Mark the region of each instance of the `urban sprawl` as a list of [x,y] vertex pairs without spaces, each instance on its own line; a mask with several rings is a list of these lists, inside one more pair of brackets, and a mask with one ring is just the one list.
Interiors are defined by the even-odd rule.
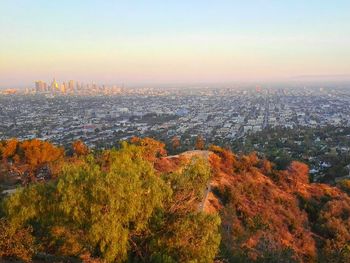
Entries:
[[350,91],[340,88],[313,87],[287,88],[267,88],[263,87],[245,88],[230,87],[222,88],[125,88],[114,86],[101,86],[94,84],[80,84],[74,81],[60,84],[55,80],[49,85],[42,81],[35,82],[35,87],[22,90],[5,90],[0,98],[0,140],[15,137],[22,139],[38,138],[66,144],[74,140],[81,139],[92,148],[101,142],[105,145],[112,144],[117,140],[126,139],[132,136],[155,136],[165,139],[170,139],[175,136],[186,138],[201,135],[208,142],[214,142],[218,139],[234,140],[247,134],[278,126],[293,128],[300,126],[313,127],[323,127],[328,125],[341,126],[350,126]]

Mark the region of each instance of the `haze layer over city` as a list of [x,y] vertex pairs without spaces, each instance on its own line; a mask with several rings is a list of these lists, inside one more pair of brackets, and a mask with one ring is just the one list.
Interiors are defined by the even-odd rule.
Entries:
[[46,1],[42,0],[32,1],[27,0],[9,1],[5,0],[0,2],[0,87],[4,89],[11,88],[30,88],[34,81],[41,80],[51,82],[52,78],[62,81],[75,80],[86,83],[94,82],[109,85],[127,86],[160,84],[177,85],[175,84],[250,82],[257,85],[269,81],[275,82],[349,80],[350,55],[348,47],[350,43],[349,2],[345,0],[329,1],[259,1],[199,1],[162,1],[158,0],[130,2],[120,1]]

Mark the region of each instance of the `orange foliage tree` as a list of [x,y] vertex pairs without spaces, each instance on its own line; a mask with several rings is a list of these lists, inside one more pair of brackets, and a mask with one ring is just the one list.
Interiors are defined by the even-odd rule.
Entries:
[[181,145],[180,140],[178,136],[174,136],[171,141],[173,149],[176,150]]
[[63,157],[63,149],[59,148],[48,142],[38,140],[34,139],[35,140],[25,141],[19,145],[24,154],[24,159],[25,163],[29,164],[31,170],[34,170],[45,164],[55,161],[62,157]]
[[[234,166],[238,164],[237,163],[236,157],[230,150],[222,148],[218,146],[214,145],[210,145],[209,148],[209,150],[216,154],[219,158],[220,159],[218,159],[213,156],[211,161],[214,162],[218,167],[219,163],[218,163],[220,160],[220,168],[223,172],[227,174],[232,175]],[[216,159],[215,162],[214,161],[214,159]]]
[[19,143],[17,139],[13,138],[5,142],[5,145],[3,146],[2,153],[2,158],[9,158],[14,156],[16,152],[17,148],[17,147]]
[[35,245],[34,238],[32,235],[32,229],[29,227],[24,228],[16,229],[9,224],[5,219],[0,219],[0,261],[3,262],[1,259],[8,259],[12,258],[19,259],[25,262],[30,262],[32,257],[35,252]]
[[151,138],[145,137],[147,138],[132,137],[130,141],[131,143],[142,147],[142,151],[143,155],[144,158],[149,161],[154,162],[158,159],[156,158],[162,157],[167,155],[167,153],[165,149],[165,144],[161,142],[155,140]]
[[20,175],[26,177],[22,179],[28,180],[26,179],[34,180],[36,174],[40,169],[45,167],[51,170],[53,173],[58,167],[55,166],[59,160],[62,160],[64,156],[64,152],[63,148],[59,148],[48,142],[36,139],[19,142],[15,139],[11,139],[5,143],[4,149],[2,153],[2,159],[6,166],[8,171],[13,171]]
[[86,144],[84,144],[81,140],[77,140],[72,143],[72,148],[75,155],[79,156],[83,156],[88,154],[89,153],[89,149]]

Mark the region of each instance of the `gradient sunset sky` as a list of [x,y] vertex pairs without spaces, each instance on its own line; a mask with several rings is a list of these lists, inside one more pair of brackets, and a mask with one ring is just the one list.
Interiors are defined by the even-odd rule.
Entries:
[[112,84],[124,83],[128,85],[147,83],[192,83],[248,81],[286,81],[300,78],[305,79],[309,78],[320,79],[328,78],[339,79],[350,79],[350,0],[332,0],[251,0],[241,1],[206,0],[150,1],[65,0],[0,0],[0,87],[31,85],[34,80],[42,79],[48,81],[55,77],[59,80],[76,80]]

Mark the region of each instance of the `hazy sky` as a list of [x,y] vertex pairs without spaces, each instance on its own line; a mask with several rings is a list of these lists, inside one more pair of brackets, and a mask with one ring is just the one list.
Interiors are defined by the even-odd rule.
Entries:
[[350,78],[350,0],[343,0],[226,0],[168,0],[121,0],[0,0],[0,86],[30,84],[37,79],[49,80],[55,76],[58,80],[72,79],[86,81],[92,80],[102,83],[164,83],[211,82],[284,80],[299,78]]

